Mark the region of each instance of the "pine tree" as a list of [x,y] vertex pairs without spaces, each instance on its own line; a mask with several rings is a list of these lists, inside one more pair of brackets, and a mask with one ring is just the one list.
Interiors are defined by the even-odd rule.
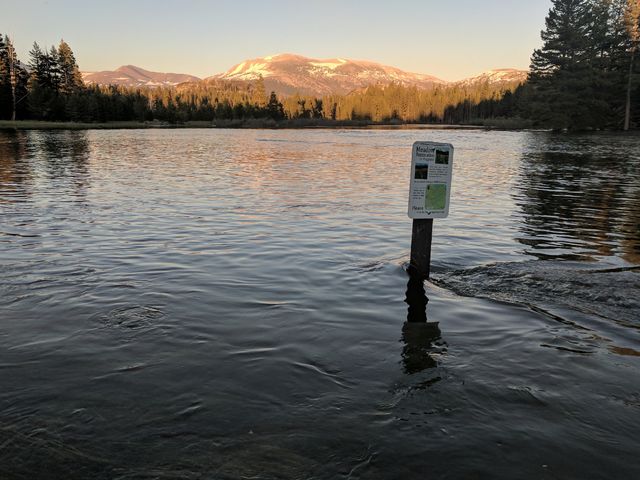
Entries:
[[23,101],[27,95],[28,72],[23,66],[17,57],[15,49],[11,40],[7,35],[0,35],[0,118],[5,119],[13,119],[25,117],[25,112],[26,102]]
[[0,33],[0,118],[7,119],[11,117],[11,110],[10,106],[12,101],[11,94],[10,80],[9,63],[7,47],[4,41],[4,36]]
[[61,81],[60,57],[58,51],[55,47],[51,47],[48,53],[44,51],[35,42],[30,53],[30,60],[29,64],[31,69],[30,88],[28,99],[29,110],[32,116],[39,119],[58,120],[64,120],[66,111],[64,99],[59,96]]
[[636,52],[640,43],[640,0],[628,0],[625,12],[625,22],[630,43],[629,54],[629,66],[625,105],[624,130],[628,130],[630,126],[631,110],[631,96],[633,83],[634,67],[634,63]]
[[34,43],[32,49],[29,53],[30,57],[29,65],[31,72],[31,78],[32,82],[36,82],[40,87],[50,89],[57,93],[59,89],[61,75],[58,51],[53,47],[47,52],[43,51],[36,41]]
[[254,82],[253,87],[252,103],[260,108],[264,108],[267,104],[267,98],[264,80],[261,74],[259,79]]
[[4,46],[6,67],[8,71],[8,76],[11,93],[11,120],[16,121],[16,110],[17,102],[16,93],[19,76],[19,71],[20,69],[15,49],[11,40],[6,34],[4,40]]
[[32,48],[29,52],[30,59],[29,63],[29,67],[31,71],[31,82],[37,82],[42,84],[46,75],[44,68],[45,66],[43,61],[44,53],[36,41],[34,43]]
[[60,75],[59,89],[62,94],[70,94],[79,91],[84,86],[81,74],[74,55],[69,45],[63,40],[61,40],[57,52],[58,64]]
[[317,99],[317,98],[313,100],[312,107],[312,112],[311,114],[314,119],[321,119],[323,116],[323,100],[321,99]]
[[28,107],[27,109],[29,91],[28,87],[29,83],[29,72],[21,63],[17,71],[16,98],[17,99],[16,116],[22,119],[27,118],[28,112]]
[[618,91],[621,87],[620,56],[620,48],[624,49],[625,37],[621,28],[621,17],[618,6],[621,0],[588,0],[588,26],[585,33],[585,39],[587,47],[588,75],[584,79],[590,79],[591,96],[589,101],[590,116],[596,127],[610,127],[619,126],[619,113],[621,106]]
[[594,84],[593,53],[589,40],[592,11],[589,2],[582,0],[553,0],[553,6],[546,19],[546,28],[541,34],[544,43],[542,48],[533,52],[529,81],[532,87],[531,115],[536,122],[556,128],[585,128],[596,123],[593,113]]
[[285,118],[284,109],[282,103],[278,99],[274,91],[272,91],[270,95],[269,100],[267,106],[267,113],[270,118],[277,121]]
[[543,47],[534,51],[532,58],[529,80],[532,86],[531,117],[538,123],[557,128],[584,128],[593,124],[592,112],[593,85],[591,57],[592,53],[589,44],[589,28],[592,11],[588,2],[584,0],[552,0],[553,5],[546,19],[546,28],[541,33]]
[[[621,126],[621,112],[625,111],[624,129],[629,127],[631,114],[634,71],[634,60],[640,40],[640,0],[553,0],[553,5],[546,20],[546,28],[542,33],[543,47],[533,53],[529,81],[529,100],[526,104],[526,114],[539,124],[559,128],[600,128]],[[626,90],[626,103],[621,100]]]
[[60,58],[58,52],[56,48],[52,46],[49,52],[45,57],[45,61],[47,66],[48,76],[48,83],[50,87],[57,93],[59,92],[61,83],[61,71]]
[[46,80],[47,76],[46,67],[46,63],[44,57],[44,53],[36,41],[29,53],[29,62],[30,74],[29,83],[30,93],[28,99],[29,110],[32,118],[40,119],[44,117],[45,106],[47,101]]

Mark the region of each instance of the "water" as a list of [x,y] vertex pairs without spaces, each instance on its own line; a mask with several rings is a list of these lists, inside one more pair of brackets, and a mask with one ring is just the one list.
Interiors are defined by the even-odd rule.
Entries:
[[[609,135],[559,136],[551,133],[418,130],[147,130],[139,131],[0,132],[0,478],[224,478],[639,478],[640,462],[640,137]],[[418,285],[409,285],[406,271],[411,225],[406,212],[411,143],[416,140],[449,141],[456,146],[451,216],[434,224],[433,283],[426,283],[428,324],[405,323],[425,304]]]

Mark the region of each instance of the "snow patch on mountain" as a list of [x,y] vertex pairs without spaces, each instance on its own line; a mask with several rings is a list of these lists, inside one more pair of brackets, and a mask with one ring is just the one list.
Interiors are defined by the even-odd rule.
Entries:
[[347,61],[343,59],[335,59],[335,61],[324,61],[316,62],[310,61],[309,64],[315,67],[318,67],[322,69],[326,69],[333,70],[347,63]]
[[244,61],[221,74],[215,75],[211,79],[246,81],[252,81],[262,77],[266,88],[285,95],[296,93],[320,96],[333,93],[344,94],[375,83],[389,83],[394,82],[409,86],[416,86],[420,88],[431,88],[435,85],[446,82],[433,76],[406,72],[396,68],[368,61],[352,60],[341,58],[319,59],[284,53]]
[[252,63],[247,66],[247,62],[243,62],[227,73],[228,79],[235,80],[255,80],[262,76],[262,77],[266,77],[272,74],[268,67],[268,63]]
[[496,69],[487,71],[475,76],[454,83],[465,85],[471,85],[477,83],[486,82],[491,84],[502,83],[512,83],[523,82],[527,79],[528,72],[522,70],[512,69],[508,69]]

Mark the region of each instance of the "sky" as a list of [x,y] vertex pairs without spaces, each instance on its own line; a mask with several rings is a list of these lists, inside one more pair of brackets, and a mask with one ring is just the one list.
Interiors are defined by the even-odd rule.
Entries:
[[540,34],[552,0],[323,0],[236,0],[232,1],[180,0],[98,0],[0,0],[0,31],[12,37],[20,59],[28,62],[28,52],[35,40],[42,46],[57,45],[62,37],[71,46],[82,71],[112,70],[122,65],[132,64],[153,71],[186,73],[204,77],[225,71],[246,59],[282,53],[293,53],[316,58],[345,58],[375,61],[413,72],[431,74],[446,80],[458,80],[494,68],[528,68],[532,51],[541,45]]

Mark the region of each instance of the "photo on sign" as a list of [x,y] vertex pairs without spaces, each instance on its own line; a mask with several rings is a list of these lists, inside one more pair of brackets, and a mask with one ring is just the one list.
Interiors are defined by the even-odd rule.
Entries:
[[449,151],[445,150],[439,150],[437,148],[435,152],[436,154],[435,164],[441,164],[448,165],[449,163]]
[[447,184],[427,184],[427,189],[425,197],[425,209],[430,211],[439,210],[444,210],[446,205],[447,191]]
[[428,164],[417,164],[415,165],[415,169],[414,178],[417,179],[427,179],[428,177]]

